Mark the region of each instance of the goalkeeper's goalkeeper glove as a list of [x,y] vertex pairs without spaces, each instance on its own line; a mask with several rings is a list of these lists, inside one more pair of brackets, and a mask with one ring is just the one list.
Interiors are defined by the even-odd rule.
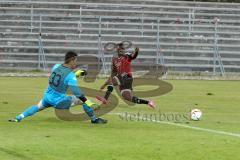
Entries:
[[77,70],[75,73],[76,77],[84,76],[87,75],[87,71],[85,70]]
[[99,108],[99,105],[96,104],[89,100],[88,100],[84,102],[86,103],[85,104],[89,106],[91,108],[95,110],[95,109]]

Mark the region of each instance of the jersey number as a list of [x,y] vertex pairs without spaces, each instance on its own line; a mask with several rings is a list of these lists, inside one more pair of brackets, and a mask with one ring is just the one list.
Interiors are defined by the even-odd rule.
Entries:
[[54,86],[57,87],[59,86],[61,79],[61,75],[57,74],[54,72],[53,72],[50,80],[49,83]]

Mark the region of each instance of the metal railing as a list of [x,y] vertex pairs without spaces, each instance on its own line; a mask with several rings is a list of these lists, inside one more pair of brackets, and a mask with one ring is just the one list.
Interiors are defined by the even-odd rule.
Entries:
[[[146,25],[144,21],[150,19],[157,22],[158,23],[152,22],[152,31],[157,33],[156,34],[156,64],[159,64],[166,65],[165,62],[163,52],[161,48],[161,44],[160,37],[161,33],[160,26],[161,22],[159,18],[149,18],[145,17],[145,12],[143,8],[142,11],[139,15],[138,19],[140,23],[139,24],[139,37],[144,37],[145,35],[145,28],[144,30],[145,25]],[[215,69],[218,67],[217,64],[218,63],[220,70],[221,74],[224,75],[225,71],[224,66],[222,62],[220,52],[219,54],[218,33],[218,22],[217,22],[215,23],[214,24],[214,42],[213,46],[214,50],[213,63],[213,74],[215,75],[217,70]],[[102,62],[102,67],[105,74],[107,73],[108,69],[102,45],[102,19],[107,19],[105,18],[111,19],[111,17],[107,16],[99,16],[98,19],[98,55],[100,58]],[[44,52],[44,47],[42,43],[41,30],[42,17],[40,14],[39,27],[39,44],[38,42],[39,50],[39,69],[42,64],[44,70],[46,67],[46,60]],[[193,36],[194,32],[195,23],[196,19],[195,18],[195,12],[197,11],[192,8],[189,8],[188,19],[186,17],[185,20],[188,20],[188,35],[189,39]],[[78,23],[77,25],[79,39],[81,38],[82,32],[82,25],[83,23],[82,18],[90,18],[91,16],[87,16],[82,13],[83,11],[87,11],[87,7],[83,10],[81,5],[79,8],[79,21],[75,21]],[[34,26],[33,27],[33,22],[37,21],[33,18],[35,17],[33,5],[31,5],[31,21],[29,29],[32,34],[34,28],[38,28]],[[108,25],[112,23],[108,22],[107,21],[107,27],[103,30],[110,30],[110,28],[108,28]],[[129,19],[133,19],[137,17],[129,17]],[[157,30],[153,27],[157,25]],[[47,17],[46,14],[45,17]],[[68,17],[71,18],[71,16]]]

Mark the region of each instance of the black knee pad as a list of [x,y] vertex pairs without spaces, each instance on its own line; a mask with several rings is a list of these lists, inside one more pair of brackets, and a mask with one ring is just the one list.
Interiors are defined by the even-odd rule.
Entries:
[[114,86],[110,85],[107,87],[107,91],[112,92],[113,91],[113,87]]

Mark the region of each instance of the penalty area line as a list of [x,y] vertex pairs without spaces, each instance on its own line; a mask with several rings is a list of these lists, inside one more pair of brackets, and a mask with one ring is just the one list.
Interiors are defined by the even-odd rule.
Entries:
[[[181,124],[179,124],[171,122],[163,121],[153,120],[139,116],[135,117],[137,119],[141,119],[145,121],[164,124],[180,127],[194,130],[202,131],[206,132],[211,133],[222,135],[224,135],[240,138],[240,134],[236,133],[229,132],[217,130],[204,128],[192,126]],[[116,115],[120,116],[124,114],[122,113],[108,113],[111,115]],[[131,116],[127,115],[128,118]]]

